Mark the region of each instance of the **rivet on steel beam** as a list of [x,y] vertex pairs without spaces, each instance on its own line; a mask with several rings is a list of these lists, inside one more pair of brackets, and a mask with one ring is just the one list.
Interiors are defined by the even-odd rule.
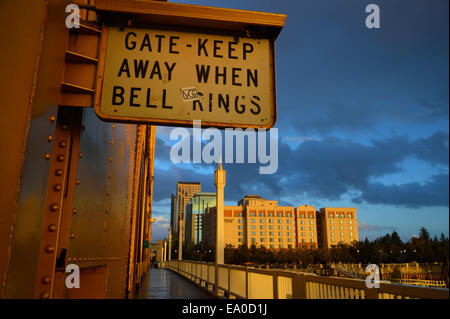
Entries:
[[76,185],[79,185],[80,184],[80,180],[78,178],[76,181]]
[[65,156],[64,155],[60,155],[57,157],[57,161],[59,162],[63,162],[65,160]]
[[42,284],[49,284],[51,281],[51,277],[49,276],[44,276],[41,280]]
[[49,253],[53,253],[55,249],[55,247],[53,246],[47,246],[45,249],[46,252]]
[[47,138],[47,140],[49,143],[53,141],[53,136],[49,135]]
[[52,224],[50,224],[47,229],[48,229],[49,232],[55,232],[57,229],[56,225]]
[[46,160],[49,160],[51,157],[52,156],[48,153],[47,152],[44,156],[45,161]]
[[54,212],[58,211],[59,209],[59,205],[57,204],[53,204],[50,206],[50,210]]
[[102,243],[102,247],[106,247],[106,243]]
[[55,184],[53,188],[54,191],[56,192],[60,192],[62,190],[62,186],[59,184]]
[[61,129],[65,131],[69,129],[69,126],[67,124],[63,124],[62,126],[61,124]]
[[105,214],[108,214],[109,213],[108,210],[105,210]]
[[106,192],[106,196],[109,197],[110,195],[110,193],[108,192]]
[[79,158],[82,158],[83,156],[83,154],[81,152],[79,155]]
[[62,176],[63,174],[63,170],[59,169],[55,171],[55,175],[58,176]]
[[73,234],[70,234],[70,239],[74,239],[75,238],[75,234],[71,233]]
[[74,211],[72,211],[74,215],[78,213],[79,212],[75,209],[72,210]]
[[50,124],[51,123],[55,122],[56,119],[55,116],[50,116],[49,119]]
[[109,159],[110,164],[111,162],[112,164],[113,159],[111,156]]
[[110,175],[108,175],[108,179],[112,179],[112,176]]
[[40,295],[40,299],[48,299],[49,297],[49,293],[47,292],[42,292]]
[[62,148],[68,147],[67,146],[67,142],[63,141],[59,143],[59,147]]

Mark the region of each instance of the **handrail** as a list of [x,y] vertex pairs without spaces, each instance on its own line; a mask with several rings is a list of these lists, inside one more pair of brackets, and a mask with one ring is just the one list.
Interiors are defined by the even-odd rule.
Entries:
[[334,277],[326,277],[308,273],[302,273],[286,270],[259,269],[233,265],[217,265],[213,263],[171,260],[165,263],[162,266],[176,272],[199,285],[216,296],[224,298],[263,299],[449,299],[449,289],[411,286],[387,282],[380,282],[380,287],[371,289],[367,287],[365,280]]

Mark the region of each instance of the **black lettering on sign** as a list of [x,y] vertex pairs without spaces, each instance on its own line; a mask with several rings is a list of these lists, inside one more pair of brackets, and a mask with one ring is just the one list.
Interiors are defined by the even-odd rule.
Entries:
[[141,53],[143,51],[145,47],[147,47],[149,52],[152,52],[151,44],[150,42],[150,38],[148,34],[145,34],[144,38],[141,45],[140,49]]
[[[198,100],[194,100],[193,103],[193,111],[196,111],[197,110],[197,106],[199,106],[201,112],[202,110],[203,112],[203,106],[199,99]],[[199,97],[204,95],[200,92],[198,92]]]
[[135,92],[140,92],[141,90],[141,88],[136,88],[132,87],[131,89],[130,98],[130,106],[133,107],[140,107],[140,104],[135,104],[134,102],[137,97],[138,99],[138,94],[135,94]]
[[133,32],[130,32],[126,35],[125,40],[125,47],[129,50],[134,50],[136,47],[136,42],[134,41],[130,41],[130,36],[132,36],[136,38],[137,35]]
[[156,61],[152,70],[150,77],[150,79],[154,79],[152,78],[156,75],[158,76],[160,80],[162,80],[162,76],[160,66],[158,61]]
[[210,71],[210,67],[209,64],[206,68],[204,65],[201,65],[201,67],[197,64],[196,66],[198,83],[202,83],[202,81],[205,83],[209,82],[208,81]]
[[152,105],[151,102],[151,89],[149,88],[147,88],[147,92],[146,107],[149,108],[157,108],[157,106],[156,105]]
[[243,59],[245,60],[247,59],[247,55],[253,52],[254,50],[254,48],[252,44],[250,43],[244,43],[243,46]]
[[214,48],[213,53],[214,51],[214,57],[219,58],[223,58],[223,55],[218,54],[218,51],[221,50],[220,44],[223,44],[223,41],[219,40],[214,40]]
[[[125,92],[124,88],[120,86],[114,86],[113,89],[112,105],[118,106],[123,105],[124,101],[124,96],[123,96]],[[116,100],[119,98],[119,101]]]
[[149,65],[149,61],[145,61],[145,63],[141,60],[134,60],[135,76],[137,78],[139,78],[140,75],[142,79],[144,79],[147,73],[148,65]]
[[[245,109],[246,109],[244,104],[239,105],[239,96],[236,96],[235,101],[235,109],[238,114],[242,114],[245,113]],[[242,98],[245,99],[245,97]]]
[[162,108],[165,109],[173,109],[173,106],[170,106],[166,105],[167,92],[166,89],[163,89],[162,105]]
[[249,68],[247,71],[247,86],[250,87],[250,81],[252,81],[254,86],[257,87],[258,87],[258,70],[255,69],[253,73],[252,72]]
[[[257,108],[256,111],[252,109],[251,108],[251,113],[253,113],[255,115],[259,115],[261,111],[261,108],[258,102],[262,100],[257,96],[253,96],[253,99],[251,99],[251,104],[252,104]],[[257,102],[253,101],[255,100],[259,101]]]
[[128,78],[130,78],[130,72],[129,68],[128,61],[127,59],[124,59],[120,68],[118,75],[118,77],[121,77],[122,73],[126,72]]
[[229,113],[230,99],[230,97],[227,93],[226,96],[226,101],[225,99],[223,95],[224,94],[219,94],[218,97],[218,104],[219,108],[222,108],[222,106],[224,107],[227,113]]
[[226,85],[226,79],[227,71],[227,67],[223,67],[223,73],[221,73],[219,72],[219,68],[220,67],[216,66],[216,72],[215,83],[218,84],[219,84],[219,78],[222,77],[223,79],[223,84]]
[[237,86],[242,86],[242,84],[238,82],[237,81],[239,77],[239,73],[237,73],[242,71],[242,69],[240,68],[232,68],[232,85]]
[[156,38],[158,38],[158,52],[161,52],[162,48],[162,39],[166,38],[165,37],[164,35],[155,35]]
[[170,66],[167,62],[164,62],[167,70],[168,72],[168,80],[171,81],[172,77],[172,73],[176,65],[176,63],[174,63]]
[[233,59],[238,59],[238,57],[233,55],[233,52],[237,51],[236,50],[236,48],[234,46],[238,44],[237,42],[229,42],[228,45],[229,48],[228,53],[228,58]]
[[201,56],[202,50],[207,58],[208,56],[207,50],[206,48],[206,44],[208,40],[209,39],[205,39],[202,43],[202,39],[200,39],[202,38],[198,39],[198,56]]
[[174,47],[178,44],[174,41],[176,40],[178,40],[181,38],[177,36],[172,36],[170,37],[169,48],[169,52],[172,54],[179,54],[179,52],[174,50]]

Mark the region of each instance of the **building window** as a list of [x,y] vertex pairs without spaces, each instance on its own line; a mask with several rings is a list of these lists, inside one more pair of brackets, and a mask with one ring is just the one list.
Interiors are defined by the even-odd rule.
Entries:
[[280,244],[279,247],[281,250],[283,247],[283,245]]
[[288,247],[290,250],[292,247],[292,245],[289,244]]
[[274,228],[274,226],[273,225],[269,225],[269,229],[273,230]]
[[310,230],[313,231],[314,229],[313,225],[312,227],[311,225]]
[[283,236],[283,233],[282,232],[278,232],[278,236]]
[[339,224],[342,224],[344,222],[341,220],[339,220]]
[[250,227],[251,229],[255,229],[257,227],[255,225],[251,225]]
[[265,223],[265,220],[264,219],[260,219],[260,223]]
[[253,217],[257,215],[253,212],[251,213],[250,214],[251,217]]
[[273,243],[272,245],[271,243],[270,248],[273,249],[274,247]]
[[335,241],[334,237],[333,239],[332,237],[331,242],[334,243]]
[[273,217],[273,213],[269,213],[268,215],[269,217]]
[[349,233],[350,237],[353,237],[353,233],[351,232]]
[[243,236],[243,232],[238,232],[238,236]]
[[255,232],[252,231],[251,234],[251,236],[255,236]]
[[264,242],[265,240],[265,238],[261,238],[260,241],[260,242]]
[[251,219],[250,221],[251,223],[255,223],[255,219]]
[[282,226],[280,224],[278,227],[279,230],[282,230]]
[[291,236],[291,232],[287,232],[287,236]]
[[340,236],[343,237],[344,235],[344,233],[342,232],[340,232]]
[[313,214],[312,216],[310,213],[309,218],[313,218]]
[[243,226],[242,225],[238,225],[238,229],[243,229]]
[[302,232],[301,235],[301,237],[305,237],[305,233]]
[[306,240],[304,239],[301,240],[302,243],[306,243]]
[[349,226],[349,230],[353,230],[353,227],[351,226]]
[[252,243],[255,243],[256,241],[255,237],[254,239],[253,237],[251,240]]
[[300,218],[305,218],[305,215],[301,214],[303,215],[300,215]]
[[265,227],[266,226],[262,225],[261,224],[260,229],[264,229]]
[[260,232],[260,236],[265,236],[265,232]]
[[302,226],[301,229],[303,232],[305,229],[305,227]]
[[334,226],[330,226],[330,230],[334,230]]
[[288,218],[286,222],[289,224],[291,223],[291,220],[289,219]]
[[330,233],[331,237],[334,237],[336,235],[334,234],[336,233],[332,232]]
[[286,228],[288,229],[286,230],[291,230],[291,226],[288,225]]
[[271,236],[274,236],[274,232],[269,232],[270,237]]
[[273,219],[269,219],[269,223],[273,223]]
[[238,219],[238,223],[243,223],[243,220],[242,219]]
[[282,238],[278,238],[279,243],[280,242],[283,242],[283,239]]
[[259,216],[262,217],[264,216],[264,213],[260,212],[262,213],[259,213]]
[[282,213],[280,212],[278,212],[277,215],[278,217],[282,217]]
[[283,222],[282,221],[281,219],[278,219],[278,222],[279,224]]
[[288,238],[287,240],[288,242],[292,242],[292,238]]
[[274,242],[274,238],[270,238],[270,242]]
[[239,238],[238,240],[239,242],[243,242],[243,238]]
[[349,224],[351,225],[352,224],[352,220],[349,220]]
[[305,223],[305,221],[302,220],[301,223],[303,226]]
[[330,224],[334,224],[334,220],[330,220]]

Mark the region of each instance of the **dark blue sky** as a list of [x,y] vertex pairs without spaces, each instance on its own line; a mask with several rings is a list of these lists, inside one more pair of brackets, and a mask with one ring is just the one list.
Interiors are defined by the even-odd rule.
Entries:
[[[300,205],[357,207],[360,238],[373,238],[396,229],[405,240],[418,233],[420,227],[425,226],[432,234],[449,233],[449,101],[448,0],[391,0],[385,1],[337,0],[253,0],[201,1],[188,0],[176,2],[288,14],[286,24],[276,43],[278,128],[280,136],[279,167],[277,174],[270,176],[258,175],[259,164],[227,165],[226,202],[233,205],[243,196],[250,193],[277,200],[282,204],[296,206]],[[214,191],[214,166],[200,165],[174,165],[169,161],[170,141],[168,128],[157,128],[154,216],[158,219],[153,229],[155,241],[167,232],[170,207],[170,193],[175,192],[177,181],[201,181],[203,191]],[[372,3],[378,4],[381,9],[381,29],[367,29],[365,7]]]

